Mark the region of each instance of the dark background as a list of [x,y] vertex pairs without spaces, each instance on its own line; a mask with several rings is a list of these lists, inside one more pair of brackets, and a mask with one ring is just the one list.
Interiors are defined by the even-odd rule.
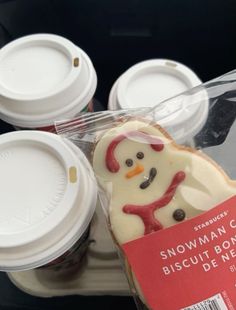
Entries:
[[[103,105],[96,105],[97,110],[106,108],[110,88],[119,75],[134,64],[140,61],[152,58],[167,58],[182,62],[193,69],[204,82],[236,68],[236,0],[126,0],[40,0],[0,1],[0,47],[12,40],[27,34],[40,33],[54,33],[64,36],[86,51],[92,60],[98,75],[98,88],[95,96]],[[132,298],[120,297],[78,297],[43,299],[31,297],[21,292],[11,284],[4,273],[0,273],[0,309],[88,309],[92,308],[107,309],[136,309]],[[0,121],[0,133],[9,131],[13,128]]]

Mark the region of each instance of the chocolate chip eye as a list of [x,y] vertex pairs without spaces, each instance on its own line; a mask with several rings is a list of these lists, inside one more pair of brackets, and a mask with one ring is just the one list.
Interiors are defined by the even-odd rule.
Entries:
[[144,153],[142,152],[138,152],[136,155],[137,158],[139,159],[143,159],[144,157]]
[[185,211],[182,209],[176,209],[173,214],[173,218],[177,221],[179,222],[184,220],[186,216]]
[[133,164],[133,160],[131,159],[127,159],[126,162],[125,162],[128,167],[131,167]]

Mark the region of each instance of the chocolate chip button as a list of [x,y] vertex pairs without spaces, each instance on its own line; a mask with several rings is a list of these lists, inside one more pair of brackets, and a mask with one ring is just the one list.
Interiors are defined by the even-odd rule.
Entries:
[[128,167],[131,167],[133,164],[133,160],[131,159],[127,159],[126,162],[125,162]]
[[144,153],[142,152],[138,152],[136,155],[137,158],[139,159],[143,159],[144,157]]
[[185,211],[182,209],[176,209],[173,214],[173,218],[177,221],[179,222],[180,221],[184,220],[186,216]]

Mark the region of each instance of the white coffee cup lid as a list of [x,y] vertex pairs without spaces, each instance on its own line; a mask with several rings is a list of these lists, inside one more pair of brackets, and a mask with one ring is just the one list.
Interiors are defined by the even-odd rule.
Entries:
[[81,236],[87,228],[95,211],[97,192],[97,186],[90,167],[83,153],[76,147],[76,152],[59,136],[49,133],[33,131],[21,131],[0,135],[0,186],[1,190],[0,201],[0,270],[11,271],[30,269],[46,264],[67,251]]
[[24,127],[36,127],[52,125],[54,120],[63,117],[69,116],[79,112],[84,109],[94,95],[97,83],[97,77],[93,66],[89,58],[86,53],[65,38],[56,35],[48,34],[38,34],[26,36],[13,41],[2,48],[0,52],[0,114],[2,119],[14,125]]
[[125,109],[129,108],[152,107],[156,106],[160,102],[172,97],[202,83],[201,81],[193,71],[181,63],[165,59],[153,59],[138,63],[127,70],[118,80],[110,94],[109,103],[109,107],[112,109],[118,109],[120,108]]
[[[160,103],[166,100],[201,84],[201,81],[193,71],[184,65],[178,62],[166,59],[154,59],[141,62],[135,65],[122,74],[115,83],[112,88],[110,93],[108,106],[110,110],[147,107],[158,107]],[[183,141],[188,137],[193,136],[197,131],[201,129],[205,122],[208,114],[208,99],[205,91],[200,104],[192,105],[188,104],[188,108],[184,109],[181,114],[181,110],[177,113],[172,114],[171,107],[167,107],[172,101],[166,101],[166,110],[169,111],[166,115],[166,119],[162,119],[163,126],[164,126],[172,131],[177,139]]]

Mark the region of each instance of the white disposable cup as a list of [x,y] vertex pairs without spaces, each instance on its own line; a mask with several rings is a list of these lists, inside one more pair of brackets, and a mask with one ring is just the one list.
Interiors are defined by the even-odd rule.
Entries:
[[[182,108],[176,113],[171,113],[176,109],[173,105],[174,101],[168,101],[167,99],[171,98],[203,83],[194,72],[183,64],[172,60],[164,59],[153,59],[138,63],[130,68],[120,76],[114,84],[110,92],[108,106],[109,110],[129,109],[151,107],[156,107],[157,118],[162,126],[171,131],[173,138],[181,143],[191,143],[188,139],[192,139],[197,132],[199,132],[205,123],[208,115],[208,97],[206,92],[202,89],[200,97],[198,96],[199,101],[193,104],[190,103],[191,97],[186,97],[183,103],[181,102]],[[160,104],[166,100],[166,109],[165,117],[158,116]]]
[[97,83],[97,78],[95,70],[89,57],[84,51],[70,41],[60,36],[49,34],[36,34],[23,37],[12,42],[3,47],[0,51],[0,117],[8,123],[18,128],[52,130],[55,120],[67,119],[74,117],[79,113],[83,111],[91,111],[93,107],[92,99],[96,89]]
[[0,181],[1,194],[0,199],[1,212],[0,217],[0,271],[18,271],[37,268],[41,266],[59,269],[74,267],[74,263],[79,264],[78,257],[81,258],[88,243],[88,236],[89,226],[95,210],[97,198],[97,185],[91,168],[84,154],[70,142],[54,134],[40,131],[19,131],[0,135],[0,168],[1,172]]

